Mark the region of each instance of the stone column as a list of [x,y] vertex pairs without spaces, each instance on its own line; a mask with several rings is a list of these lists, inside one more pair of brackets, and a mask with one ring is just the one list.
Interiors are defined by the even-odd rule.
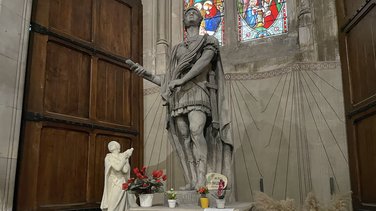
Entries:
[[[157,6],[158,2],[155,0],[142,0],[143,6],[143,65],[146,69],[151,71],[155,74],[156,50],[156,41],[157,21],[155,17],[157,16]],[[144,89],[148,89],[156,85],[146,80],[144,80]]]
[[0,158],[0,210],[5,211],[12,210],[13,204],[16,171],[20,131],[23,95],[25,78],[27,52],[29,32],[30,16],[31,12],[32,0],[15,1],[13,0],[0,0],[0,62],[1,66],[0,71]]
[[177,1],[170,1],[171,3],[171,17],[170,15],[171,23],[169,32],[171,39],[171,47],[179,43],[183,40],[184,33],[183,28],[183,14],[184,6],[183,1],[179,1],[181,0]]
[[238,40],[238,18],[237,1],[225,1],[224,4],[225,8],[224,17],[224,25],[225,29],[224,38],[224,47],[226,48],[233,47],[232,51],[235,46],[237,46]]
[[165,71],[168,65],[168,64],[167,60],[170,40],[169,34],[168,34],[170,26],[170,22],[171,4],[170,0],[158,0],[157,7],[157,29],[156,52],[156,59],[155,57],[156,65],[156,74],[161,74],[165,73]]
[[309,61],[313,61],[317,60],[317,59],[314,53],[314,32],[313,34],[312,12],[310,0],[300,0],[298,10],[299,8],[298,21],[299,41],[300,49],[302,54],[301,56],[301,60],[306,62]]

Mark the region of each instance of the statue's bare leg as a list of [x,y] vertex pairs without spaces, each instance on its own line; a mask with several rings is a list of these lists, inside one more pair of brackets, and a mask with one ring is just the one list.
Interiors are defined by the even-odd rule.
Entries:
[[[190,181],[191,179],[191,177],[188,168],[186,156],[184,150],[185,152],[183,140],[181,140],[178,138],[178,134],[174,135],[173,136],[170,132],[169,135],[171,135],[170,139],[172,140],[173,147],[175,148],[181,165],[183,170],[183,174],[185,181]],[[170,127],[174,127],[173,131],[177,131],[179,129],[176,129],[177,126],[175,122],[173,123],[175,124],[171,124]],[[173,137],[176,136],[175,138]]]
[[197,189],[200,187],[205,185],[205,177],[207,169],[207,143],[204,134],[204,129],[206,122],[206,115],[204,112],[200,111],[191,111],[188,115],[189,123],[189,127],[190,131],[191,139],[193,143],[193,154],[195,158],[195,160],[197,164],[197,182],[195,188]]
[[186,154],[186,162],[190,171],[190,175],[188,175],[189,181],[185,181],[187,182],[186,186],[179,188],[186,190],[190,190],[194,188],[197,182],[197,178],[195,162],[193,155],[190,133],[188,121],[188,117],[186,116],[180,116],[176,117],[176,122],[179,133],[179,139],[182,139],[184,143],[184,147],[183,147]]

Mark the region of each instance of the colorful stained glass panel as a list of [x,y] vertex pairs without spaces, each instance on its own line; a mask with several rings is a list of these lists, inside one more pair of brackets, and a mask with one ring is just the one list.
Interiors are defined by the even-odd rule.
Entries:
[[201,13],[204,18],[204,20],[201,25],[200,30],[200,34],[202,35],[206,33],[210,35],[212,35],[216,37],[220,43],[220,45],[223,45],[224,22],[224,0],[184,0],[184,5],[185,9],[191,6],[194,6],[201,11]]
[[288,32],[287,23],[287,15],[286,0],[237,0],[238,12],[238,30],[239,40],[243,42],[261,38],[269,37],[283,34]]

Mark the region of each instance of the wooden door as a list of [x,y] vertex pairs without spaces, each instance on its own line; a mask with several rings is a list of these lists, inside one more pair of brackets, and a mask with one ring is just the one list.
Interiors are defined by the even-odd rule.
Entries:
[[337,0],[337,5],[339,32],[340,49],[343,77],[347,133],[350,165],[350,170],[353,204],[355,210],[376,210],[376,0]]
[[120,142],[123,150],[131,147],[135,148],[131,161],[131,166],[140,166],[143,162],[143,105],[142,80],[130,71],[124,62],[127,57],[141,63],[142,55],[142,9],[141,0],[34,0],[28,60],[28,68],[23,111],[22,134],[17,175],[16,206],[18,210],[57,210],[99,207],[102,196],[104,177],[104,159],[109,141],[114,140]]

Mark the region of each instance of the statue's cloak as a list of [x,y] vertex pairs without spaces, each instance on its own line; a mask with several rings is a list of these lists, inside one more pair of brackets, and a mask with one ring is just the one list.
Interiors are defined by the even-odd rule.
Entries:
[[[100,208],[103,210],[113,211],[118,210],[123,210],[126,208],[127,204],[127,193],[120,188],[120,189],[115,187],[114,188],[112,184],[108,184],[112,181],[109,181],[110,171],[112,167],[111,164],[111,159],[116,159],[112,157],[111,153],[108,153],[105,158],[105,168],[104,183],[104,187],[102,199]],[[126,178],[130,178],[130,170],[128,170],[126,177],[123,178],[123,181],[118,181],[122,183],[126,182]]]

